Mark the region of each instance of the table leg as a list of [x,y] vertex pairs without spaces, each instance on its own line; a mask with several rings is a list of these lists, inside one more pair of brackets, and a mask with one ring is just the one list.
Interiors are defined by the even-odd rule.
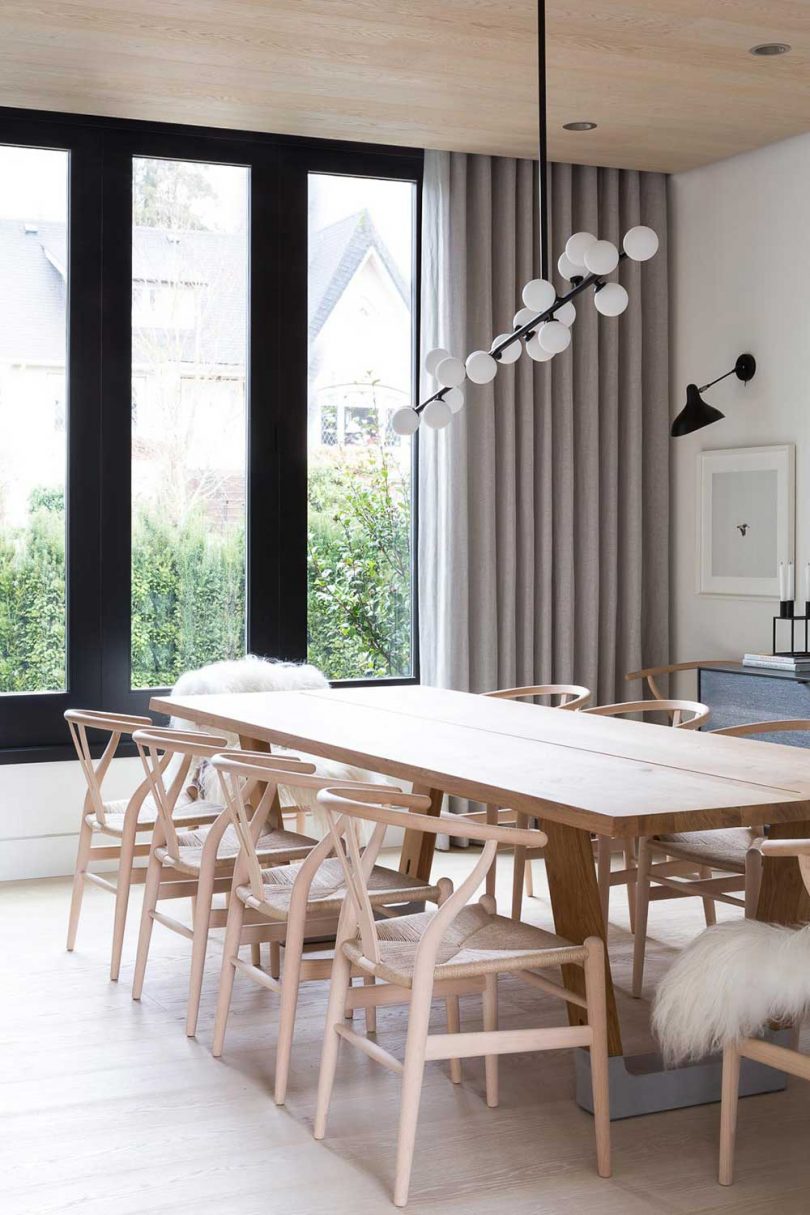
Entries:
[[[606,940],[606,930],[601,907],[589,832],[544,819],[540,825],[548,837],[548,845],[544,854],[556,932],[572,943],[581,944],[590,935]],[[622,1055],[621,1035],[610,970],[609,959],[606,954],[606,968],[608,1047],[610,1055]],[[562,967],[565,985],[579,994],[585,995],[584,971],[578,966]],[[577,1006],[568,1004],[568,1014],[571,1025],[587,1022],[586,1011]]]
[[[399,865],[400,872],[428,882],[430,876],[436,836],[431,833],[426,833],[408,829],[404,836]],[[432,816],[439,816],[444,794],[439,790],[413,784],[412,793],[428,795],[432,801],[426,813]]]
[[[796,857],[763,857],[763,869],[756,917],[761,921],[788,925],[810,922],[810,898],[804,885]],[[801,839],[810,837],[810,820],[799,822],[774,823],[769,830],[769,839]]]

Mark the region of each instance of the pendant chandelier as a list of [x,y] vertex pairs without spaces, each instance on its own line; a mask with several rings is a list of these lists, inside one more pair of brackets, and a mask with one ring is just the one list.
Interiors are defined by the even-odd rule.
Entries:
[[444,348],[433,349],[425,356],[424,369],[436,382],[436,391],[415,407],[400,408],[392,416],[392,427],[398,435],[413,435],[422,422],[435,429],[443,429],[464,406],[464,381],[482,385],[492,382],[501,366],[516,363],[523,350],[535,362],[548,362],[571,345],[571,328],[576,318],[575,298],[592,289],[595,309],[604,317],[616,317],[626,310],[630,297],[622,284],[610,278],[624,259],[645,262],[656,254],[660,240],[653,229],[642,225],[630,228],[623,237],[622,248],[585,230],[570,235],[557,262],[558,275],[571,286],[560,296],[549,276],[548,226],[546,198],[547,170],[547,138],[545,36],[545,1],[539,0],[537,16],[538,48],[539,142],[541,276],[528,282],[522,290],[522,306],[514,315],[511,331],[496,335],[488,350],[475,350],[463,360]]

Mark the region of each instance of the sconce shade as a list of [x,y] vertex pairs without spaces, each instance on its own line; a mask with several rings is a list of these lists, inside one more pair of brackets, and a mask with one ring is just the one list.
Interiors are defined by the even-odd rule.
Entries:
[[705,402],[700,395],[697,385],[693,383],[687,386],[686,403],[684,407],[674,420],[671,426],[671,437],[680,437],[694,432],[721,419],[726,415]]

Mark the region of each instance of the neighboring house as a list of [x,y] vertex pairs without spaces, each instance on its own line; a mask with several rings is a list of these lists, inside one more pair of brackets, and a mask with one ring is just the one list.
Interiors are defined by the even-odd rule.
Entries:
[[310,446],[360,444],[384,435],[389,443],[398,441],[387,423],[393,411],[411,402],[411,343],[402,339],[410,330],[410,290],[365,209],[318,231],[311,244],[309,275],[309,392],[308,411]]
[[[204,231],[133,229],[133,365],[132,388],[133,446],[133,496],[145,505],[158,499],[178,519],[196,502],[203,502],[212,522],[225,524],[243,516],[245,488],[245,371],[247,356],[246,236]],[[310,446],[367,443],[379,435],[396,442],[386,419],[410,397],[410,321],[410,291],[365,210],[316,232],[311,246],[309,316],[310,353],[308,411]],[[0,220],[0,526],[17,527],[25,523],[31,489],[65,485],[66,239],[64,223]]]

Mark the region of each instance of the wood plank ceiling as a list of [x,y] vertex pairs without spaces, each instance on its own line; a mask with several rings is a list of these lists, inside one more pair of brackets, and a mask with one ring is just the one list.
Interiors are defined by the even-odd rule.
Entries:
[[[536,141],[535,0],[81,0],[2,0],[0,7],[0,105],[518,156],[534,156]],[[557,160],[669,171],[689,168],[810,129],[810,2],[801,0],[548,0],[549,120],[551,158]],[[778,58],[754,58],[748,48],[768,40],[791,43],[792,53]],[[568,133],[561,124],[582,119],[599,123],[592,133]]]

